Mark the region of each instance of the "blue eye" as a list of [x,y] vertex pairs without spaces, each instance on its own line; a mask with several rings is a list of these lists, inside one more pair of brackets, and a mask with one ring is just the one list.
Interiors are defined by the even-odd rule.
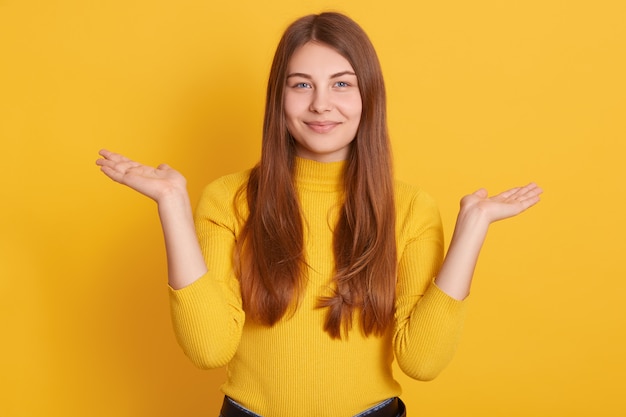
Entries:
[[336,86],[339,87],[347,87],[350,85],[346,82],[340,81],[336,83]]
[[295,88],[310,88],[310,84],[309,84],[305,82],[301,82],[294,85]]

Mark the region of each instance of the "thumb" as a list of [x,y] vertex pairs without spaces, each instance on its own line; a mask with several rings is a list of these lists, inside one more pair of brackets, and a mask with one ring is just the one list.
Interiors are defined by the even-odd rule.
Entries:
[[488,192],[485,188],[481,188],[479,189],[472,194],[482,199],[483,199],[487,198],[488,194]]

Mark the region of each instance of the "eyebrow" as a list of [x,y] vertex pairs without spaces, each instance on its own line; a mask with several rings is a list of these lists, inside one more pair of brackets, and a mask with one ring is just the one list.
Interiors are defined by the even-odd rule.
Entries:
[[[355,72],[349,71],[341,71],[343,72],[336,73],[331,75],[330,78],[332,79],[341,77],[345,75],[349,75],[356,76]],[[302,73],[292,73],[287,75],[287,79],[291,78],[292,77],[301,77],[307,79],[312,79],[312,76],[308,74]]]

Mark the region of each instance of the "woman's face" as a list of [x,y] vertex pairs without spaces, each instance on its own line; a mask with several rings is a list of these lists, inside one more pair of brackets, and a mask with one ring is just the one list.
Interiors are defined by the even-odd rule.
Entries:
[[346,159],[351,144],[355,137],[361,119],[362,103],[356,75],[348,61],[333,49],[323,44],[310,42],[297,49],[289,61],[284,99],[284,108],[288,130],[296,142],[297,156],[322,162],[334,162]]

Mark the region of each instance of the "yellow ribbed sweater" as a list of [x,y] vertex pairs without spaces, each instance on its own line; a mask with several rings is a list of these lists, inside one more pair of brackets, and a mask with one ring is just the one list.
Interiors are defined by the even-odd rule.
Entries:
[[[307,262],[309,266],[305,295],[294,315],[283,319],[271,328],[245,320],[237,278],[233,271],[232,256],[235,240],[243,224],[234,209],[234,195],[247,179],[248,171],[222,177],[206,187],[195,214],[198,237],[208,266],[208,273],[192,284],[180,290],[169,289],[174,329],[183,350],[196,365],[203,368],[213,368],[228,365],[227,380],[222,388],[223,392],[247,408],[265,417],[299,417],[352,416],[390,397],[399,396],[402,389],[392,376],[392,362],[395,357],[401,369],[411,377],[422,380],[432,379],[444,368],[453,356],[461,331],[466,303],[455,300],[443,293],[433,282],[443,257],[442,227],[437,207],[428,195],[416,188],[397,182],[395,192],[397,219],[398,278],[395,323],[385,337],[364,337],[356,326],[344,340],[331,339],[323,330],[325,310],[314,308],[319,295],[327,295],[333,273],[332,228],[336,221],[341,195],[343,162],[323,163],[297,158],[295,177],[305,224],[304,236]],[[241,203],[240,210],[247,213],[245,203]]]

